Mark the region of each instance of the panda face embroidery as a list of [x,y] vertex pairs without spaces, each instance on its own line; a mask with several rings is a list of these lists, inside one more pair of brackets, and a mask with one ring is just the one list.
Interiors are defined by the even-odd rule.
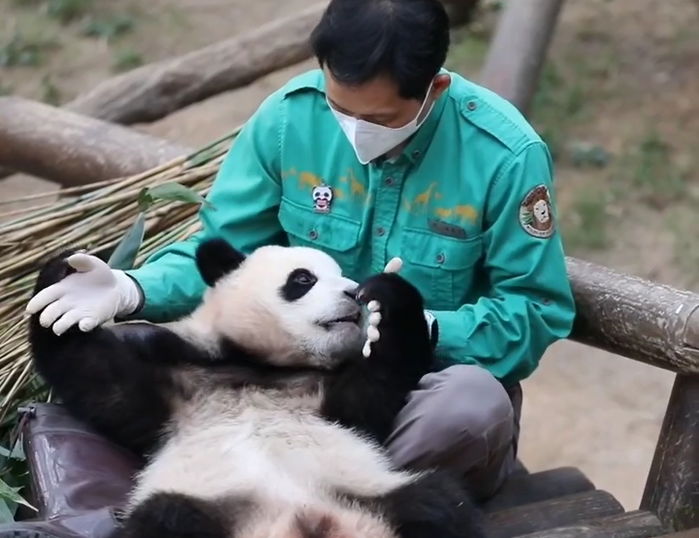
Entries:
[[323,184],[314,187],[312,193],[315,211],[321,213],[329,213],[331,203],[333,196],[332,188]]

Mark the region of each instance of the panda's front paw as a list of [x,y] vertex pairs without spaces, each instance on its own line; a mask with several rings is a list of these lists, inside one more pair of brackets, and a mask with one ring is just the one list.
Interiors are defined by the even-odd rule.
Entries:
[[395,316],[402,313],[407,309],[412,312],[422,311],[423,307],[422,297],[417,289],[405,279],[394,273],[380,273],[369,278],[359,286],[356,299],[362,304],[368,304],[373,301],[378,301],[385,321],[391,320]]
[[401,333],[408,332],[424,323],[423,304],[422,297],[416,288],[406,280],[394,273],[382,273],[371,277],[360,286],[357,295],[358,302],[366,305],[369,312],[366,333],[367,338],[363,350],[363,355],[368,358],[372,351],[372,345],[385,340],[387,334],[396,338],[400,338]]

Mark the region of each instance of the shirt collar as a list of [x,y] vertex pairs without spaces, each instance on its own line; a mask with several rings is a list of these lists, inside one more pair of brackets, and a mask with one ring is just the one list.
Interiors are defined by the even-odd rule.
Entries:
[[402,153],[411,163],[415,164],[420,160],[427,150],[432,140],[443,113],[448,98],[449,88],[441,94],[435,103],[433,108],[429,115],[404,148]]

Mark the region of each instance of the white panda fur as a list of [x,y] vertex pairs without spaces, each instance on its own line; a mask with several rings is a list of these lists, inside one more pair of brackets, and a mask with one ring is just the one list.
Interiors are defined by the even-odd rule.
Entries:
[[[199,308],[182,320],[161,325],[128,322],[83,333],[75,328],[59,337],[41,327],[36,314],[30,322],[30,340],[37,369],[69,409],[117,442],[147,456],[147,462],[137,478],[126,509],[127,517],[119,538],[173,537],[224,538],[425,538],[433,536],[461,538],[481,536],[476,512],[453,478],[432,470],[395,469],[381,445],[390,431],[390,423],[410,391],[431,366],[431,350],[418,291],[396,275],[376,275],[360,286],[342,276],[339,266],[327,255],[308,248],[262,247],[246,258],[221,240],[206,241],[198,248],[196,264],[209,287]],[[357,296],[363,302],[379,300],[388,313],[380,341],[372,344],[372,356],[367,360],[360,355],[364,339]],[[36,292],[70,273],[63,255],[48,263],[39,276]]]

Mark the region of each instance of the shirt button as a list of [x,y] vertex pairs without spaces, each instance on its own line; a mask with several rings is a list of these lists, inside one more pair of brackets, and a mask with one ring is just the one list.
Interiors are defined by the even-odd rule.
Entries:
[[393,177],[387,177],[384,182],[386,186],[391,186],[394,184],[394,180]]
[[420,150],[414,150],[412,153],[413,158],[417,159],[420,155],[421,154]]
[[439,265],[440,264],[444,263],[445,259],[445,257],[444,253],[438,253],[436,257],[436,261]]
[[310,239],[314,240],[318,238],[318,232],[315,230],[311,230],[309,233],[309,235]]
[[468,110],[472,111],[476,109],[477,107],[477,105],[475,101],[469,101],[467,104],[467,106]]
[[378,227],[376,231],[377,235],[382,236],[385,234],[385,229],[382,227]]

